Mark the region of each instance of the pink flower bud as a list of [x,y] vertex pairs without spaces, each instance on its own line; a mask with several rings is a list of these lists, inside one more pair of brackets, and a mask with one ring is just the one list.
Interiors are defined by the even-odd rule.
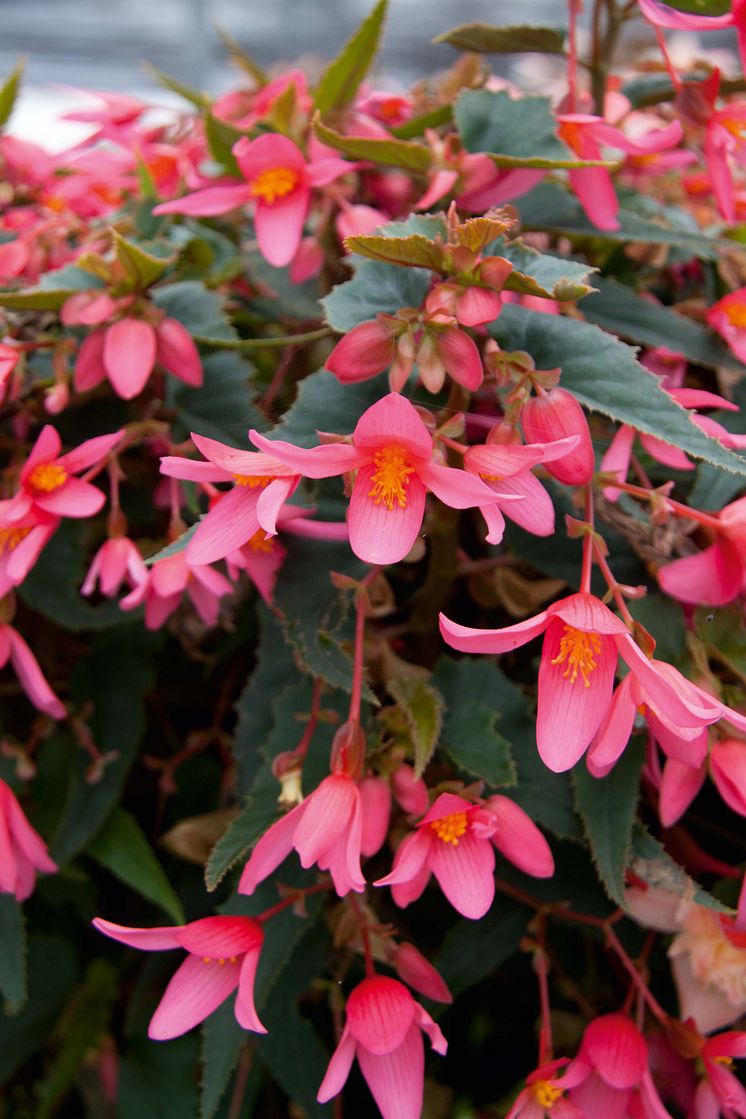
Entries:
[[437,337],[437,347],[438,355],[450,376],[461,385],[473,392],[482,384],[484,373],[479,349],[468,334],[452,326]]
[[391,778],[392,790],[397,801],[404,812],[414,815],[423,815],[429,807],[429,798],[427,788],[422,778],[416,777],[413,768],[405,763],[401,763],[394,772]]
[[188,330],[177,319],[165,318],[156,329],[157,343],[156,360],[169,372],[191,386],[198,387],[203,384],[203,372],[198,350]]
[[364,763],[366,746],[365,735],[358,721],[352,720],[343,724],[335,733],[331,749],[330,768],[333,774],[343,775],[356,779],[361,775]]
[[60,313],[60,319],[64,325],[98,325],[110,319],[115,312],[117,306],[114,300],[104,291],[95,289],[79,292],[69,297],[62,306]]
[[393,360],[395,348],[394,339],[389,331],[379,320],[362,323],[348,332],[337,344],[327,360],[325,367],[343,383],[352,383],[369,379],[387,368]]
[[529,400],[522,410],[521,421],[526,441],[532,443],[549,442],[567,436],[578,435],[580,440],[576,447],[562,458],[545,464],[547,470],[559,481],[569,485],[582,485],[589,482],[595,469],[595,462],[589,427],[581,406],[571,393],[559,386]]
[[56,415],[62,412],[68,406],[70,395],[68,383],[62,382],[58,382],[46,392],[44,400],[44,407],[46,412],[52,415]]
[[410,987],[419,993],[433,1000],[446,1003],[451,1003],[453,998],[444,980],[435,968],[419,951],[414,945],[405,942],[398,945],[393,961],[393,965],[400,978]]
[[377,853],[383,845],[388,829],[391,807],[391,793],[388,783],[380,776],[366,776],[358,785],[362,803],[362,830],[361,853],[366,856],[371,856]]

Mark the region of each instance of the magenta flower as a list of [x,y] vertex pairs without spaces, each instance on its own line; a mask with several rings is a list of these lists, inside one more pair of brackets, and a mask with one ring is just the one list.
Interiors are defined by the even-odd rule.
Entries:
[[391,886],[394,901],[403,908],[422,895],[432,872],[450,902],[463,916],[473,919],[481,918],[491,906],[494,896],[494,852],[490,840],[498,826],[496,818],[487,808],[479,807],[453,794],[444,793],[439,796],[412,833],[404,839],[397,850],[392,871],[374,884],[378,886]]
[[97,583],[102,594],[107,597],[114,597],[125,580],[133,588],[148,579],[148,571],[135,544],[127,536],[115,536],[107,539],[100,547],[93,559],[81,587],[81,594],[87,596],[93,593]]
[[16,525],[32,514],[38,516],[85,518],[98,513],[105,501],[105,494],[92,484],[76,477],[75,474],[102,462],[121,440],[124,434],[122,430],[87,440],[74,450],[60,456],[61,441],[56,429],[50,425],[44,425],[20,475],[18,492],[6,506],[3,519],[6,525]]
[[424,1049],[421,1031],[426,1032],[435,1051],[445,1055],[447,1043],[438,1026],[402,983],[392,978],[375,975],[364,979],[351,993],[347,1001],[345,1027],[316,1097],[323,1104],[336,1096],[344,1086],[355,1058],[384,1119],[419,1119],[422,1108],[424,1073]]
[[306,868],[316,865],[330,873],[337,893],[341,898],[350,891],[363,892],[365,884],[360,866],[363,837],[363,802],[357,780],[344,773],[332,773],[300,804],[271,826],[257,842],[241,876],[238,889],[240,893],[251,895],[259,884],[279,866],[293,849],[298,852],[302,866]]
[[661,588],[672,597],[686,603],[717,606],[725,605],[741,593],[746,577],[746,498],[741,498],[723,507],[716,516],[723,528],[711,545],[702,551],[673,561],[658,568],[657,575]]
[[254,1003],[254,984],[264,933],[261,925],[251,918],[236,916],[215,916],[194,921],[182,926],[147,928],[128,928],[96,917],[93,925],[107,936],[132,947],[147,951],[158,951],[181,947],[189,953],[170,981],[149,1025],[148,1036],[156,1040],[168,1040],[184,1034],[213,1013],[236,988],[235,1018],[244,1029],[259,1033],[267,1032],[258,1017]]
[[[77,392],[88,392],[108,379],[117,396],[128,401],[142,392],[157,362],[172,375],[194,388],[203,384],[203,369],[197,348],[187,329],[175,319],[165,318],[155,326],[148,322],[131,316],[124,316],[117,321],[88,335],[81,344],[76,361],[74,375],[74,387]],[[108,297],[97,293],[100,301]],[[78,317],[74,321],[87,321]]]
[[28,698],[37,709],[57,720],[65,716],[65,707],[52,690],[45,678],[34,655],[23,638],[8,622],[0,621],[0,668],[4,668],[9,660],[21,685]]
[[522,808],[508,797],[497,793],[486,800],[484,806],[494,817],[496,824],[496,829],[491,838],[492,843],[503,856],[525,873],[535,877],[545,878],[552,877],[556,868],[550,847],[541,831]]
[[[707,314],[707,323],[720,334],[738,359],[746,362],[746,286],[730,292],[710,307]],[[745,114],[744,125],[746,129],[746,105],[744,105]],[[729,407],[727,403],[717,405],[721,407]]]
[[57,867],[48,854],[47,846],[26,818],[11,788],[0,778],[0,893],[13,894],[18,902],[23,902],[33,893],[37,872],[51,874],[56,873]]
[[253,140],[243,137],[232,148],[245,182],[238,185],[213,186],[155,207],[154,214],[184,214],[194,216],[217,216],[253,202],[255,227],[260,250],[267,261],[275,267],[285,266],[293,259],[300,244],[304,224],[310,205],[312,187],[325,186],[353,168],[341,158],[329,157],[308,163],[296,145],[287,137],[273,133],[260,136]]
[[14,499],[0,501],[0,598],[4,597],[12,588],[21,584],[36,563],[42,551],[61,523],[61,518],[33,508],[23,517],[11,521],[7,516],[8,512],[15,513]]
[[746,1090],[732,1068],[734,1058],[746,1058],[746,1031],[728,1031],[705,1040],[701,1052],[706,1077],[697,1088],[694,1110],[696,1119],[701,1119],[721,1113],[729,1118],[734,1115],[746,1116]]
[[400,979],[410,987],[427,998],[449,1004],[454,1000],[442,976],[415,946],[407,942],[403,942],[393,948],[391,962]]
[[198,526],[187,547],[187,557],[190,563],[205,564],[222,559],[254,538],[261,528],[268,535],[276,533],[276,522],[281,507],[298,485],[301,473],[289,467],[273,455],[238,450],[212,439],[192,433],[192,440],[205,458],[205,462],[170,456],[161,459],[161,472],[167,476],[204,483],[233,482],[233,489],[218,498]]
[[405,557],[413,545],[422,524],[427,491],[431,491],[446,504],[459,509],[494,503],[496,496],[486,484],[463,471],[433,463],[433,443],[431,435],[412,404],[398,393],[391,393],[372,405],[359,420],[352,436],[352,444],[334,443],[307,449],[279,440],[269,440],[254,430],[249,433],[252,442],[293,470],[309,478],[322,478],[357,470],[349,505],[348,522],[352,551],[367,563],[393,564]]
[[543,461],[547,463],[547,470],[559,481],[568,485],[583,485],[589,483],[595,468],[595,459],[589,426],[581,405],[571,393],[562,387],[554,387],[528,400],[521,411],[521,424],[528,444],[549,444],[562,438],[576,437],[576,446],[557,457],[546,455]]
[[660,1119],[668,1115],[657,1093],[648,1064],[648,1046],[641,1032],[625,1014],[611,1013],[595,1019],[587,1026],[578,1056],[570,1064],[566,1075],[570,1089],[570,1099],[583,1115],[613,1119],[620,1119],[629,1114],[641,1114],[648,1119]]
[[228,579],[207,564],[191,564],[185,550],[164,558],[146,569],[145,578],[137,582],[133,590],[121,600],[120,607],[126,611],[135,609],[144,603],[146,629],[158,630],[178,606],[185,591],[205,626],[214,626],[217,622],[220,598],[232,592],[233,587]]
[[566,1099],[564,1093],[571,1083],[566,1076],[558,1077],[557,1072],[569,1063],[567,1058],[560,1058],[533,1071],[526,1079],[526,1086],[520,1091],[505,1119],[541,1119],[550,1114],[553,1119],[585,1119],[584,1113]]

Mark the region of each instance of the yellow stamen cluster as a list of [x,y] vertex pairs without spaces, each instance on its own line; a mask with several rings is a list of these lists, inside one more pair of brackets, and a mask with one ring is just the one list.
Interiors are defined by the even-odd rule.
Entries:
[[32,469],[27,479],[27,484],[33,489],[43,493],[50,493],[58,489],[67,481],[68,475],[64,467],[57,463],[51,462],[49,463],[41,463]]
[[558,655],[550,662],[554,665],[568,663],[562,677],[568,680],[569,684],[574,684],[579,674],[582,676],[585,688],[590,686],[589,676],[597,667],[596,657],[601,653],[601,641],[599,635],[581,630],[565,624]]
[[385,504],[389,510],[393,510],[395,504],[404,509],[407,503],[407,487],[415,468],[408,464],[406,452],[399,446],[387,446],[376,452],[374,456],[375,470],[372,477],[372,485],[369,494],[376,504]]
[[222,957],[218,958],[213,958],[206,955],[203,959],[203,963],[208,964],[215,962],[220,966],[225,966],[226,962],[236,965],[237,959],[234,955],[227,959]]
[[737,139],[742,140],[746,139],[746,120],[741,119],[737,118],[723,118],[722,123],[726,130]]
[[0,556],[7,551],[13,551],[26,537],[30,533],[32,525],[25,527],[6,527],[0,530]]
[[554,1104],[562,1095],[562,1090],[551,1082],[546,1080],[539,1080],[532,1086],[535,1099],[539,1106],[545,1110],[550,1110]]
[[722,1065],[728,1068],[734,1068],[734,1061],[731,1057],[723,1055],[719,1055],[714,1057],[714,1063]]
[[260,528],[247,542],[247,545],[254,551],[268,554],[272,552],[273,548],[273,538],[268,538],[264,530]]
[[293,191],[298,184],[299,176],[296,170],[285,167],[276,167],[267,169],[261,172],[253,179],[250,189],[253,196],[262,199],[270,205]]
[[733,302],[722,309],[731,325],[739,329],[746,328],[746,303],[739,303]]
[[468,820],[466,811],[460,811],[430,822],[430,827],[443,842],[456,846],[467,830]]
[[234,474],[233,477],[235,483],[240,486],[247,486],[251,488],[266,487],[273,479],[268,476],[258,476]]

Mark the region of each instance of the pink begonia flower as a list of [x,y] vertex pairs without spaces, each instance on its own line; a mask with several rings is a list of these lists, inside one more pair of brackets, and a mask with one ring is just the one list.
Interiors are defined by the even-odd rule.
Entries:
[[544,459],[548,472],[559,481],[568,485],[583,485],[589,482],[595,469],[595,459],[589,426],[581,405],[573,395],[562,387],[557,386],[529,399],[521,411],[521,423],[526,441],[531,444],[550,444],[557,439],[577,436],[577,443],[572,450],[558,458],[548,457]]
[[681,11],[659,0],[638,0],[640,10],[644,17],[655,26],[666,29],[690,31],[715,31],[734,26],[737,32],[739,51],[741,56],[742,64],[746,69],[746,3],[742,0],[732,0],[731,11],[719,16],[707,16]]
[[731,810],[746,817],[746,742],[733,738],[715,738],[711,745],[709,757],[703,757],[699,762],[693,758],[690,764],[673,757],[667,758],[661,774],[659,790],[659,815],[664,827],[672,827],[688,808],[702,787],[709,767],[709,774],[719,794]]
[[133,588],[148,579],[148,570],[135,544],[126,535],[108,538],[101,546],[94,557],[81,587],[81,594],[87,596],[93,593],[97,583],[102,594],[107,597],[114,597],[125,581]]
[[38,872],[53,874],[59,869],[49,856],[47,846],[26,818],[11,788],[0,778],[0,893],[13,894],[18,902],[23,902],[32,894]]
[[400,979],[413,989],[428,998],[448,1004],[453,1001],[453,997],[441,975],[413,944],[403,942],[395,947],[391,961]]
[[373,404],[361,417],[352,436],[352,445],[341,443],[321,445],[310,449],[300,448],[283,441],[267,439],[254,430],[249,433],[254,444],[306,477],[323,478],[357,470],[349,505],[348,520],[350,543],[353,552],[368,563],[392,564],[404,558],[413,546],[421,526],[428,489],[449,506],[460,509],[493,503],[497,498],[487,485],[465,472],[433,462],[433,440],[413,405],[398,393],[391,393]]
[[363,836],[363,813],[365,806],[357,780],[344,773],[332,773],[300,804],[271,826],[257,842],[240,878],[238,892],[251,895],[259,884],[279,866],[293,849],[297,850],[302,866],[306,869],[314,865],[330,872],[337,894],[342,897],[351,890],[360,893],[366,888],[360,865]]
[[236,988],[235,1017],[242,1028],[259,1033],[267,1032],[258,1017],[254,1002],[254,984],[264,933],[260,923],[248,917],[234,916],[215,916],[197,920],[181,926],[148,928],[124,927],[96,917],[92,924],[103,934],[129,946],[146,951],[159,951],[177,948],[185,949],[189,953],[170,981],[149,1025],[148,1036],[155,1040],[168,1040],[186,1033],[213,1013]]
[[555,518],[554,504],[548,492],[531,471],[532,466],[551,462],[573,452],[580,442],[580,435],[573,435],[546,443],[517,444],[497,442],[500,436],[499,424],[488,437],[488,443],[469,447],[464,456],[465,469],[479,477],[493,489],[497,498],[498,491],[523,498],[519,502],[510,501],[502,509],[498,498],[492,505],[479,507],[488,525],[487,541],[493,545],[501,542],[505,527],[504,514],[527,531],[540,536],[549,536],[554,532]]
[[[646,155],[677,146],[683,135],[681,123],[675,120],[663,128],[652,130],[644,135],[632,138],[600,117],[587,114],[570,113],[558,115],[558,136],[583,160],[602,160],[602,146],[607,145],[631,154]],[[619,204],[610,174],[604,167],[570,168],[568,172],[571,184],[589,220],[599,228],[612,231],[620,228],[617,216]]]
[[732,1068],[734,1059],[746,1058],[746,1031],[728,1031],[705,1040],[700,1053],[705,1075],[697,1089],[693,1111],[696,1119],[711,1119],[720,1113],[729,1119],[733,1116],[746,1116],[746,1090]]
[[8,622],[0,621],[0,668],[4,668],[10,662],[25,694],[37,709],[56,719],[65,717],[65,707],[53,691],[43,675],[38,663],[26,642],[21,636]]
[[746,164],[746,101],[730,102],[719,111],[713,107],[707,121],[704,145],[704,154],[708,177],[720,214],[730,224],[737,222],[738,197],[733,175],[732,162],[743,168]]
[[746,361],[746,286],[730,292],[710,307],[707,313],[707,324],[719,333],[739,360]]
[[497,829],[491,837],[492,843],[503,856],[525,873],[535,877],[546,878],[553,876],[555,868],[554,859],[548,843],[539,829],[523,809],[508,797],[496,793],[485,800],[484,806],[495,817]]
[[412,833],[403,840],[397,850],[392,870],[388,875],[375,882],[375,886],[391,886],[394,902],[404,908],[422,895],[432,872],[449,901],[463,916],[473,919],[481,918],[491,906],[494,896],[494,872],[495,858],[490,840],[498,826],[494,815],[484,807],[479,807],[453,794],[445,793],[439,796]]
[[187,557],[191,563],[204,564],[221,559],[250,541],[260,529],[272,536],[276,531],[276,521],[282,505],[297,487],[301,473],[290,468],[273,455],[239,450],[209,438],[192,433],[192,440],[207,461],[196,461],[180,457],[168,456],[161,459],[161,472],[169,477],[205,483],[234,482],[233,489],[220,496],[200,522],[187,547]]
[[578,1056],[571,1062],[566,1075],[574,1083],[570,1090],[570,1101],[589,1119],[623,1119],[627,1115],[640,1113],[648,1119],[671,1119],[658,1095],[648,1064],[648,1046],[641,1032],[625,1014],[612,1013],[598,1017],[587,1026]]
[[208,565],[191,563],[186,551],[180,551],[154,563],[146,571],[146,575],[120,602],[120,608],[126,611],[133,610],[144,604],[146,629],[158,630],[177,608],[185,591],[205,625],[211,627],[216,624],[219,612],[219,599],[233,591],[233,586],[228,579]]
[[421,1031],[426,1032],[435,1051],[442,1055],[447,1052],[447,1043],[438,1026],[402,983],[392,978],[375,975],[364,979],[351,993],[347,1001],[345,1026],[317,1095],[318,1102],[324,1103],[336,1096],[344,1086],[355,1058],[384,1119],[421,1119],[424,1077],[424,1049]]
[[657,575],[661,588],[670,596],[683,602],[698,605],[720,606],[729,603],[741,593],[746,577],[746,498],[741,498],[723,507],[716,515],[724,530],[718,533],[713,544],[698,553],[675,560],[658,568]]
[[38,509],[33,509],[23,517],[11,521],[7,519],[7,511],[14,512],[13,499],[0,501],[0,598],[4,597],[10,589],[21,584],[36,563],[42,551],[61,523],[61,517],[47,514]]
[[21,471],[18,492],[6,505],[3,516],[4,525],[15,525],[25,520],[30,514],[43,516],[85,518],[96,514],[106,502],[104,493],[90,483],[75,477],[75,474],[102,462],[123,438],[124,430],[86,440],[73,450],[61,455],[61,442],[58,432],[50,425],[44,425]]
[[301,240],[304,224],[310,205],[312,188],[324,186],[353,169],[351,164],[340,158],[329,157],[307,163],[299,148],[287,137],[273,133],[260,136],[253,140],[243,137],[233,146],[233,154],[246,181],[239,185],[215,186],[154,207],[153,214],[183,214],[193,216],[215,216],[227,213],[250,202],[254,202],[254,219],[259,248],[268,263],[278,268],[288,265],[295,255]]
[[567,1081],[566,1075],[561,1077],[556,1075],[559,1070],[569,1064],[569,1058],[560,1058],[533,1071],[526,1079],[526,1086],[520,1091],[505,1119],[543,1119],[551,1114],[551,1119],[586,1119],[583,1113],[565,1097],[564,1093],[573,1081]]
[[460,275],[455,275],[434,286],[426,299],[426,309],[430,312],[442,311],[455,317],[461,325],[471,327],[486,324],[497,318],[502,307],[502,289],[513,268],[512,262],[504,258],[493,256],[482,257],[464,250],[462,254],[465,259],[460,269]]
[[365,775],[358,784],[362,807],[362,821],[361,854],[370,857],[376,854],[382,847],[388,831],[391,809],[391,792],[388,782],[382,777],[375,775]]
[[143,320],[126,315],[111,325],[93,332],[84,339],[78,352],[74,373],[74,386],[77,393],[90,391],[108,379],[116,394],[126,400],[132,399],[142,392],[156,364],[160,364],[168,372],[193,388],[203,384],[203,369],[197,348],[188,330],[175,319],[165,318],[155,326]]
[[620,689],[632,678],[642,687],[653,710],[677,727],[700,727],[705,718],[734,717],[741,723],[744,719],[685,680],[670,666],[649,659],[634,642],[625,624],[595,596],[581,592],[562,599],[531,619],[494,631],[462,626],[440,614],[440,630],[448,645],[465,652],[498,653],[512,651],[545,632],[538,682],[537,744],[542,761],[555,772],[563,772],[576,764],[609,714],[618,655],[622,656],[631,671]]

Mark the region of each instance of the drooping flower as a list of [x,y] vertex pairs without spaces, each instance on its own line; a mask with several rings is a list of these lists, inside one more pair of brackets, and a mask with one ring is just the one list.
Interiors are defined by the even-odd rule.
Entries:
[[191,563],[185,550],[161,559],[146,570],[146,574],[120,602],[120,607],[126,611],[133,610],[144,604],[146,629],[158,630],[178,606],[185,591],[205,625],[214,626],[218,618],[220,598],[232,592],[233,586],[226,577],[206,564]]
[[97,917],[92,923],[103,934],[132,947],[147,951],[159,951],[177,948],[185,949],[189,953],[170,981],[149,1025],[148,1036],[155,1040],[168,1040],[186,1033],[214,1012],[236,988],[235,1018],[243,1028],[259,1033],[266,1033],[254,1006],[254,984],[264,933],[260,923],[250,918],[237,916],[215,916],[194,921],[182,926],[147,928],[132,928],[118,925]]
[[433,440],[424,423],[411,403],[399,394],[392,393],[373,404],[358,421],[350,443],[333,443],[305,449],[280,440],[269,440],[255,431],[250,432],[251,442],[293,470],[310,478],[322,478],[357,470],[349,504],[348,523],[351,548],[360,558],[370,563],[385,564],[397,562],[409,553],[421,526],[428,489],[452,508],[465,508],[493,503],[495,495],[486,484],[462,471],[433,462]]
[[520,1091],[505,1119],[543,1119],[551,1114],[552,1119],[585,1119],[583,1112],[565,1097],[565,1090],[573,1083],[564,1076],[557,1076],[558,1071],[569,1064],[569,1058],[560,1058],[533,1071],[526,1079],[526,1086]]
[[422,1032],[426,1032],[434,1050],[443,1055],[447,1050],[447,1043],[438,1026],[402,983],[392,978],[375,975],[364,979],[351,993],[347,1001],[345,1027],[317,1096],[318,1102],[325,1103],[339,1093],[347,1080],[353,1060],[357,1058],[360,1069],[384,1119],[419,1119],[422,1108],[424,1072],[424,1051]]
[[8,621],[0,621],[0,668],[3,668],[10,662],[25,693],[32,704],[39,710],[57,720],[65,716],[65,706],[52,690],[44,676],[34,655],[24,639]]
[[49,856],[47,846],[28,821],[14,793],[4,780],[0,779],[0,892],[14,895],[18,902],[23,902],[33,893],[37,872],[52,874],[59,869]]
[[620,1119],[627,1114],[640,1112],[649,1119],[661,1119],[668,1115],[658,1095],[648,1064],[648,1045],[641,1032],[625,1014],[613,1013],[595,1018],[586,1028],[579,1053],[567,1069],[567,1079],[574,1083],[570,1090],[570,1100],[588,1119]]
[[[118,396],[125,400],[133,399],[142,392],[157,362],[171,374],[194,388],[203,384],[203,371],[200,356],[192,337],[181,323],[171,318],[164,318],[156,324],[126,314],[110,325],[91,332],[81,344],[76,361],[74,375],[74,386],[77,392],[87,392],[101,384],[107,379]],[[78,316],[67,321],[86,322],[92,312],[86,311],[87,318]],[[99,300],[104,298],[97,292]]]
[[595,467],[595,460],[589,427],[581,406],[572,394],[558,385],[528,400],[521,411],[521,422],[526,440],[531,444],[549,444],[562,438],[576,437],[576,446],[556,459],[550,455],[544,456],[548,471],[559,481],[569,485],[584,485],[590,481]]
[[740,593],[746,579],[746,498],[741,498],[723,507],[716,517],[723,527],[711,545],[700,552],[673,561],[660,567],[656,575],[664,592],[683,602],[698,605],[722,606],[731,601]]
[[102,594],[107,597],[115,597],[125,580],[132,588],[148,579],[148,571],[135,544],[127,536],[114,536],[107,539],[100,547],[93,559],[81,587],[81,594],[87,596],[92,594],[97,584]]

